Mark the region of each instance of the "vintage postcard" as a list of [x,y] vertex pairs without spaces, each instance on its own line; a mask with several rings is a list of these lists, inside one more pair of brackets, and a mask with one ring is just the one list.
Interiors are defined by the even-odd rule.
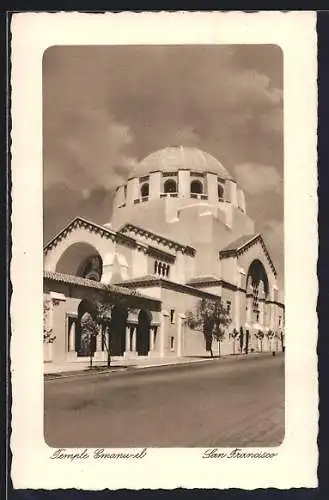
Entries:
[[13,396],[11,449],[13,454],[11,477],[15,488],[127,489],[316,487],[318,401],[316,345],[317,341],[317,190],[316,143],[317,111],[315,14],[311,12],[139,13],[135,14],[31,13],[13,15],[11,24],[12,102],[12,234],[11,369]]

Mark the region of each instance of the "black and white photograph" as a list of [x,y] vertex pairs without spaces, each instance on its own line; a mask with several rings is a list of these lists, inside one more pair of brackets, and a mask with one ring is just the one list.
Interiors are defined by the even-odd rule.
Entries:
[[205,447],[278,446],[284,438],[284,356],[285,352],[283,230],[283,56],[280,47],[273,45],[170,46],[50,47],[43,55],[44,299],[45,441],[52,447]]
[[13,392],[11,449],[13,456],[12,477],[15,488],[141,489],[210,488],[271,488],[309,487],[316,484],[318,406],[317,383],[317,297],[316,42],[315,17],[310,13],[176,13],[55,13],[17,14],[12,19],[12,230],[11,371]]

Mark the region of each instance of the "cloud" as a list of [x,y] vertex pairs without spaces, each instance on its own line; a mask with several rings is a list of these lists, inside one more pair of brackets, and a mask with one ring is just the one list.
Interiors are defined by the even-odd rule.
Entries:
[[267,191],[271,191],[275,193],[279,193],[282,187],[282,179],[277,169],[272,166],[250,163],[244,163],[236,166],[234,170],[238,181],[241,187],[248,193],[252,195]]
[[[85,142],[83,156],[94,156],[97,160],[98,150],[110,152],[111,148],[106,148],[107,137],[104,133],[109,122],[125,127],[130,138],[128,155],[140,159],[153,151],[178,142],[196,145],[213,154],[230,170],[235,164],[249,160],[282,168],[282,88],[278,87],[282,73],[282,58],[276,47],[226,46],[193,46],[76,47],[53,47],[45,54],[43,75],[44,83],[45,164],[61,169],[57,164],[67,165],[66,174],[71,170],[77,170],[81,160],[71,156],[77,150],[67,152],[61,148],[73,132],[79,120],[94,121],[88,115],[98,114],[99,120],[90,124],[91,136]],[[88,182],[96,182],[103,165],[107,171],[112,166],[101,159],[98,170],[88,176]],[[58,141],[62,153],[55,165],[51,158],[51,147]]]
[[283,122],[283,95],[282,91],[283,69],[282,53],[278,47],[257,45],[221,46],[184,45],[180,46],[90,46],[52,47],[45,53],[43,67],[43,118],[45,209],[45,235],[59,229],[61,224],[79,214],[101,222],[110,220],[112,188],[128,176],[129,171],[137,162],[153,151],[177,143],[197,146],[218,158],[232,175],[236,174],[242,188],[246,190],[248,215],[255,218],[257,227],[263,227],[267,220],[282,220]]
[[192,127],[183,127],[177,132],[174,138],[174,144],[189,146],[196,146],[199,144],[200,140],[199,136],[196,134]]
[[103,110],[77,110],[68,114],[64,112],[58,119],[56,126],[58,132],[51,141],[45,136],[45,187],[61,182],[66,181],[72,186],[82,189],[90,189],[99,184],[111,189],[124,179],[129,171],[133,168],[137,161],[135,157],[129,153],[129,148],[133,140],[132,132],[127,126],[117,122]]
[[46,243],[52,236],[58,232],[77,215],[100,224],[103,224],[110,221],[113,207],[114,193],[101,186],[95,187],[88,191],[82,191],[78,189],[70,187],[63,183],[57,183],[44,190],[44,242]]

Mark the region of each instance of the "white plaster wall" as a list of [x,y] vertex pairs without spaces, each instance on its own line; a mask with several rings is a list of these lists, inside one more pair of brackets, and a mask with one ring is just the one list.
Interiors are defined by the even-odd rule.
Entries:
[[147,274],[148,267],[147,260],[147,256],[143,251],[139,250],[134,250],[133,252],[132,267],[132,277],[139,277]]

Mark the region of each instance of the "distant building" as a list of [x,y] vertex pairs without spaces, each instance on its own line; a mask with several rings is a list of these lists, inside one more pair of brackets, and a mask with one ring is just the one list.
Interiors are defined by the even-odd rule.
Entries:
[[[81,348],[81,319],[93,302],[107,297],[113,304],[112,315],[109,321],[111,332],[111,350],[113,356],[179,357],[206,354],[203,332],[190,329],[186,321],[186,312],[196,307],[197,302],[203,298],[221,298],[231,314],[232,322],[221,348],[222,353],[232,353],[236,348],[231,335],[234,329],[249,338],[248,350],[269,349],[274,345],[267,338],[267,331],[276,332],[278,340],[283,330],[284,306],[279,300],[276,269],[261,235],[255,232],[254,222],[247,214],[244,193],[220,162],[211,155],[193,147],[174,146],[166,148],[149,155],[131,172],[126,183],[117,187],[111,222],[100,225],[78,217],[69,224],[44,247],[44,298],[50,305],[48,324],[56,338],[51,348],[50,360],[60,362],[84,359],[85,350]],[[101,360],[107,357],[104,335],[97,335],[95,347],[95,359]],[[265,333],[261,348],[258,331]],[[275,348],[283,344],[278,341]]]

